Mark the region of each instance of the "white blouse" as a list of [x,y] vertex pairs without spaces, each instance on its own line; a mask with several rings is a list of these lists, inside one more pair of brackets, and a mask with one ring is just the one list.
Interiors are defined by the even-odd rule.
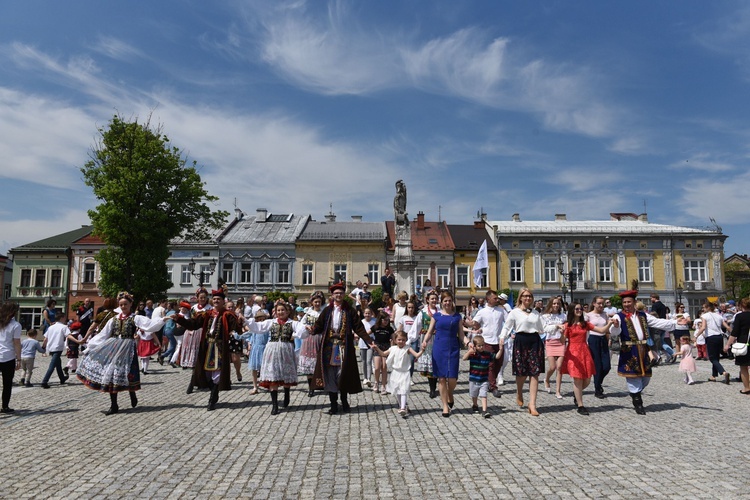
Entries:
[[513,330],[517,333],[534,333],[541,334],[544,330],[544,325],[540,314],[535,310],[528,314],[519,308],[514,308],[507,317],[500,336],[502,342]]
[[556,314],[550,313],[548,314],[543,314],[542,319],[544,326],[544,331],[546,334],[546,340],[551,340],[560,339],[562,335],[562,324],[566,322],[567,316],[562,313]]

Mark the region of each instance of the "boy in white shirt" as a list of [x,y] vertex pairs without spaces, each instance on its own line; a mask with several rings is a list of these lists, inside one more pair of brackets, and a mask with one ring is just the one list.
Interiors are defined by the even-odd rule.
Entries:
[[68,378],[64,373],[62,368],[61,357],[65,347],[65,340],[70,333],[69,329],[66,325],[66,319],[61,313],[56,319],[56,323],[50,326],[44,336],[45,338],[42,347],[46,349],[51,358],[48,369],[42,381],[41,386],[46,389],[50,388],[48,383],[54,370],[56,370],[61,384],[65,384]]

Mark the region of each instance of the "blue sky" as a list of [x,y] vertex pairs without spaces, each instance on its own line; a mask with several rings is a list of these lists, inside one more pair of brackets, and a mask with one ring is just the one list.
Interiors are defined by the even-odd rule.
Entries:
[[750,6],[743,2],[666,1],[598,2],[533,1],[221,2],[189,1],[129,2],[0,2],[0,179],[0,251],[87,224],[86,211],[97,203],[79,174],[100,128],[116,113],[162,125],[165,133],[199,165],[210,192],[220,197],[219,207],[231,212],[235,204],[250,214],[259,206],[276,213],[309,213],[319,220],[332,207],[341,220],[360,214],[368,221],[391,219],[395,180],[404,179],[408,188],[408,213],[468,225],[481,207],[492,220],[505,220],[518,211],[524,220],[552,220],[555,213],[566,213],[569,219],[607,219],[611,212],[647,212],[651,222],[708,227],[712,216],[728,236],[725,253],[749,253],[750,171],[747,166],[750,141]]

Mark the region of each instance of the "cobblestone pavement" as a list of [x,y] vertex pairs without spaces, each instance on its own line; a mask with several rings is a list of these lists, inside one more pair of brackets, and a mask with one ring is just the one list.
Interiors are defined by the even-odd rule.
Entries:
[[[738,394],[742,385],[707,382],[709,362],[699,361],[695,386],[683,385],[677,364],[656,368],[651,385],[643,392],[648,414],[640,417],[633,410],[623,379],[611,373],[604,382],[608,398],[598,401],[589,390],[584,397],[591,416],[577,415],[572,403],[572,382],[565,377],[562,401],[545,392],[539,394],[540,417],[534,418],[515,404],[514,385],[503,385],[501,399],[490,396],[491,420],[472,413],[465,368],[459,379],[453,416],[444,419],[437,400],[428,399],[426,380],[417,374],[410,399],[411,416],[406,421],[397,415],[394,398],[367,391],[352,397],[352,414],[330,416],[324,413],[328,397],[321,393],[308,399],[303,383],[292,391],[291,407],[272,417],[268,394],[249,395],[250,375],[243,364],[244,381],[222,394],[216,411],[206,412],[207,391],[185,395],[190,372],[152,363],[151,374],[144,376],[137,409],[130,409],[127,395],[120,395],[120,414],[105,417],[100,411],[110,406],[107,395],[86,389],[72,376],[68,385],[60,386],[54,374],[48,391],[39,386],[49,359],[38,355],[33,388],[14,386],[11,404],[17,413],[0,416],[3,455],[0,497],[197,498],[241,497],[264,498],[564,498],[640,498],[645,497],[750,498],[748,475],[750,397]],[[739,372],[732,361],[723,361],[735,378]]]

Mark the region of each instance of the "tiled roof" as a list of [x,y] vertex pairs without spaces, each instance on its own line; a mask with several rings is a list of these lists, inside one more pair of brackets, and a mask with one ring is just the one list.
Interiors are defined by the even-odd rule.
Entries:
[[220,238],[220,244],[252,244],[261,243],[268,244],[279,243],[294,244],[309,220],[309,215],[279,214],[269,214],[264,221],[257,220],[256,216],[233,220],[228,228]]
[[386,228],[384,222],[372,222],[350,221],[333,222],[327,221],[309,221],[306,227],[298,239],[301,241],[315,241],[344,240],[383,242],[386,237]]
[[[424,222],[424,229],[418,229],[418,222],[415,220],[410,223],[412,242],[412,249],[415,251],[453,251],[455,247],[446,222]],[[388,249],[391,251],[395,250],[395,227],[393,221],[386,221],[386,226],[388,234]]]
[[456,250],[471,250],[478,251],[484,241],[487,240],[487,251],[496,250],[496,246],[493,241],[494,239],[483,226],[478,228],[473,225],[454,225],[452,224],[448,226]]
[[11,250],[11,252],[23,251],[46,250],[66,250],[76,241],[90,234],[93,230],[93,226],[87,225],[74,230],[20,246]]

